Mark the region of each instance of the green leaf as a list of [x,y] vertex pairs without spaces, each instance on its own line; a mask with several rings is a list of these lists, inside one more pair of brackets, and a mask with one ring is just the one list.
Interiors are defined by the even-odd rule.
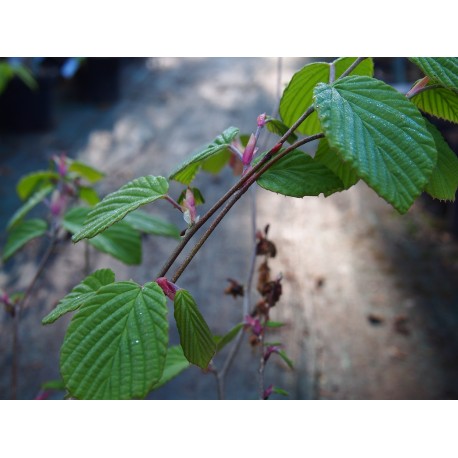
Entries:
[[283,350],[281,350],[277,352],[277,353],[291,369],[294,369],[294,365],[292,361],[286,354]]
[[289,392],[285,390],[278,387],[273,387],[273,393],[275,393],[284,396],[290,396]]
[[328,168],[341,179],[344,189],[348,189],[359,181],[359,178],[349,163],[344,162],[338,154],[337,152],[331,149],[327,140],[324,138],[320,140],[317,151],[315,155],[315,160]]
[[181,230],[176,226],[157,217],[152,216],[141,210],[137,210],[125,216],[124,221],[129,224],[138,231],[149,234],[174,238],[179,239]]
[[41,388],[42,390],[46,390],[65,391],[66,390],[65,385],[65,384],[62,379],[59,379],[55,380],[50,380],[43,383],[42,383]]
[[51,312],[42,319],[42,324],[45,325],[52,323],[65,314],[76,310],[89,301],[101,287],[113,283],[115,280],[115,275],[113,271],[109,269],[101,269],[96,271],[92,274],[86,277],[83,281],[73,288],[71,292],[64,297]]
[[[319,83],[329,83],[331,63],[316,62],[306,65],[293,76],[283,93],[280,103],[279,110],[280,115],[284,123],[288,126],[292,126],[308,108],[312,105],[313,89]],[[320,124],[316,113],[312,113],[299,127],[297,130],[304,134],[310,135],[322,132]],[[365,59],[352,71],[351,75],[357,75],[372,76],[374,68],[372,59]],[[334,61],[335,69],[335,77],[338,78],[357,58],[341,58]]]
[[[141,263],[142,257],[141,237],[138,231],[125,221],[120,221],[109,228],[102,233],[86,241],[100,251],[108,254],[128,265],[136,265]],[[91,210],[84,207],[75,207],[66,213],[62,221],[63,227],[72,234],[80,232],[84,222]]]
[[257,181],[260,186],[267,190],[285,195],[294,197],[317,196],[322,193],[328,195],[343,189],[343,183],[334,173],[322,164],[316,161],[307,154],[299,150],[294,150],[276,163],[263,174]]
[[101,234],[87,241],[98,250],[104,253],[108,254],[124,263],[128,265],[139,265],[142,261],[142,254],[141,235],[127,223],[121,221],[102,234]]
[[27,175],[22,177],[18,183],[16,189],[17,193],[21,200],[25,200],[32,194],[39,189],[51,184],[55,184],[59,178],[59,175],[55,172],[47,170],[49,171],[38,171]]
[[35,206],[42,202],[49,193],[53,190],[54,186],[49,185],[40,189],[29,198],[13,215],[10,219],[7,225],[7,229],[9,230],[13,227],[26,216],[28,212],[32,210]]
[[169,178],[180,182],[188,186],[192,181],[197,173],[203,162],[220,152],[226,150],[238,133],[238,129],[234,127],[230,127],[212,141],[211,143],[204,146],[192,154],[190,158],[183,163],[170,174]]
[[165,196],[168,190],[168,183],[166,179],[162,177],[146,176],[133,180],[125,185],[118,190],[108,195],[91,210],[82,230],[73,236],[72,241],[77,242],[85,238],[91,238],[105,230],[116,222],[122,219],[129,213],[141,206],[152,202]]
[[61,351],[60,364],[61,374],[70,393],[78,399],[125,399],[144,398],[151,389],[161,378],[166,360],[168,337],[168,327],[166,299],[160,287],[153,281],[142,286],[130,281],[112,283],[102,287],[86,303],[81,306],[70,323]]
[[91,187],[79,186],[78,189],[79,198],[86,202],[91,206],[93,206],[100,202],[100,199],[98,193],[92,188]]
[[426,125],[434,139],[438,153],[438,158],[437,163],[429,181],[424,190],[434,198],[454,201],[456,192],[458,185],[458,159],[454,151],[452,151],[443,137],[436,127],[426,120]]
[[216,351],[219,352],[238,335],[239,331],[243,328],[244,324],[243,323],[239,323],[227,333],[223,336],[213,336],[214,340],[216,344]]
[[433,89],[424,90],[410,99],[418,108],[424,112],[439,118],[456,123],[458,123],[458,93],[445,88],[431,88]]
[[458,91],[458,58],[454,57],[413,57],[409,59],[421,69],[424,73],[426,75],[446,88]]
[[177,290],[174,301],[174,314],[180,337],[181,345],[187,360],[203,369],[207,368],[216,351],[216,345],[213,339],[212,334],[208,326],[200,312],[193,298],[187,290]]
[[77,161],[73,160],[69,160],[69,164],[68,171],[72,172],[76,175],[85,179],[90,183],[93,184],[99,181],[106,176],[105,174],[94,168],[82,162]]
[[[282,136],[288,131],[289,127],[279,120],[272,118],[271,119],[269,116],[267,124],[266,122],[267,129],[271,132],[280,136]],[[296,134],[293,133],[288,136],[286,141],[291,144],[295,142],[298,138]]]
[[267,321],[266,326],[270,328],[277,328],[285,326],[285,323],[272,321]]
[[156,390],[177,376],[191,365],[184,355],[182,347],[178,345],[179,346],[168,347],[167,354],[164,369],[161,379],[152,387],[152,390]]
[[378,80],[362,76],[351,76],[340,80],[332,85],[320,83],[315,89],[315,107],[320,119],[322,127],[331,148],[337,151],[342,159],[349,164],[366,183],[401,213],[405,213],[420,194],[428,181],[437,160],[437,154],[434,142],[418,109],[401,94],[390,86]]
[[21,221],[15,226],[9,232],[2,257],[3,261],[5,262],[15,253],[31,240],[45,234],[48,227],[47,221],[40,219],[31,219],[29,220]]
[[13,72],[23,81],[23,83],[29,87],[29,89],[34,90],[38,89],[38,84],[31,72],[28,68],[22,65],[16,65],[11,68],[13,68]]
[[208,173],[214,174],[218,174],[224,167],[228,163],[231,156],[231,152],[229,150],[225,149],[206,160],[202,162],[202,170]]

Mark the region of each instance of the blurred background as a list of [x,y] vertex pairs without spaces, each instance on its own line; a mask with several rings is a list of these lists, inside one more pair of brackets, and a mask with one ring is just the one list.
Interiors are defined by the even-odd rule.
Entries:
[[[269,236],[279,251],[271,263],[272,275],[283,274],[283,295],[273,311],[273,319],[287,325],[272,332],[272,340],[280,340],[296,367],[292,370],[279,358],[270,360],[266,370],[266,382],[287,390],[291,399],[458,399],[458,242],[458,213],[454,204],[434,201],[423,195],[407,214],[402,217],[361,182],[348,191],[323,198],[290,199],[260,189],[240,201],[217,229],[180,279],[180,285],[192,292],[214,334],[222,334],[241,321],[241,301],[223,293],[229,277],[245,283],[253,248],[250,213],[253,195],[256,200],[256,225],[260,230],[270,223]],[[22,203],[14,190],[20,177],[33,171],[46,169],[52,156],[60,153],[85,162],[107,174],[97,187],[101,196],[113,191],[133,178],[149,174],[165,176],[188,155],[232,125],[248,135],[256,129],[256,117],[262,113],[275,114],[282,90],[295,72],[311,61],[330,58],[160,58],[28,58],[0,60],[0,247],[6,243],[6,222]],[[41,320],[69,290],[84,277],[84,247],[80,245],[59,245],[21,318],[18,399],[43,398],[42,383],[59,378],[58,355],[70,317],[64,317],[51,326],[41,326]],[[118,280],[132,279],[140,283],[152,280],[177,242],[171,238],[149,237],[144,240],[143,264],[129,267],[103,253],[91,252],[91,269],[111,267]],[[193,367],[148,397],[152,399],[217,399],[215,378]],[[255,399],[257,395],[257,358],[248,341],[244,341],[226,382],[227,399]],[[21,290],[30,282],[45,247],[34,240],[0,268],[0,288],[7,291]],[[404,58],[375,58],[375,75],[404,92],[422,75]],[[10,398],[12,319],[3,309],[0,315],[0,399]],[[195,182],[206,198],[201,214],[237,179],[228,167],[217,175],[201,174]],[[161,201],[150,212],[184,229],[182,215]],[[458,152],[458,131],[454,124],[434,121],[454,151]],[[264,131],[261,143],[272,147],[276,138]],[[48,399],[62,399],[63,392],[45,393]],[[183,188],[172,183],[171,194],[177,197]],[[172,323],[171,342],[179,343]]]

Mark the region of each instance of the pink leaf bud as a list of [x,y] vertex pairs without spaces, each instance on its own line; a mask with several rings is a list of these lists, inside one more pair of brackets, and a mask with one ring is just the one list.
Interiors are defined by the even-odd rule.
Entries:
[[53,159],[57,167],[58,174],[62,177],[66,176],[68,169],[66,158],[66,154],[64,153],[58,156],[54,155]]
[[192,225],[197,222],[198,219],[197,214],[194,195],[191,189],[187,188],[185,198],[182,203],[184,218],[188,225]]
[[242,161],[245,168],[249,166],[250,165],[255,152],[256,142],[257,140],[255,135],[251,134],[250,138],[247,145],[246,146],[243,154]]
[[52,216],[57,217],[61,215],[65,209],[67,201],[67,197],[63,194],[57,190],[56,189],[53,193],[51,198],[50,209]]
[[265,126],[266,122],[266,113],[262,113],[264,114],[259,115],[257,119],[257,126],[261,128]]
[[11,301],[7,293],[4,291],[0,289],[0,302],[2,302],[6,305],[11,305],[12,302]]
[[264,354],[264,360],[266,363],[272,353],[277,353],[280,351],[280,347],[273,345],[271,345],[267,347]]
[[263,394],[263,400],[267,400],[271,395],[273,392],[273,385],[269,385],[265,390]]
[[414,95],[425,87],[426,87],[430,80],[428,76],[426,76],[420,80],[407,92],[406,97],[410,98],[414,96]]
[[167,297],[173,301],[176,293],[176,291],[180,289],[178,286],[171,282],[166,279],[166,277],[160,277],[156,279],[156,283],[159,285]]
[[259,319],[251,317],[252,316],[248,315],[245,318],[244,322],[246,326],[250,327],[253,333],[257,336],[261,335],[263,330],[263,328],[259,320]]

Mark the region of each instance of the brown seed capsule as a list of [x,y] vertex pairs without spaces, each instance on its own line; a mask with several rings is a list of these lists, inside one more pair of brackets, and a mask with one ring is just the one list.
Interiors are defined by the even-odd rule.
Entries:
[[235,280],[229,278],[226,280],[230,283],[224,291],[225,294],[232,295],[235,300],[238,296],[244,297],[244,289],[243,285],[241,285]]
[[258,270],[259,274],[258,278],[257,289],[260,294],[263,295],[262,291],[263,291],[264,287],[270,280],[270,269],[266,261],[259,266]]

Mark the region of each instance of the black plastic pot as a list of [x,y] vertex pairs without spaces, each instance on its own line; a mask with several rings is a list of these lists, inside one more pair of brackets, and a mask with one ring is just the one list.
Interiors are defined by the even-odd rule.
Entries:
[[57,79],[57,75],[52,73],[36,76],[35,77],[38,87],[34,89],[29,88],[23,81],[16,77],[11,80],[5,90],[0,96],[0,128],[4,131],[22,132],[45,131],[51,129],[55,123],[55,90]]

